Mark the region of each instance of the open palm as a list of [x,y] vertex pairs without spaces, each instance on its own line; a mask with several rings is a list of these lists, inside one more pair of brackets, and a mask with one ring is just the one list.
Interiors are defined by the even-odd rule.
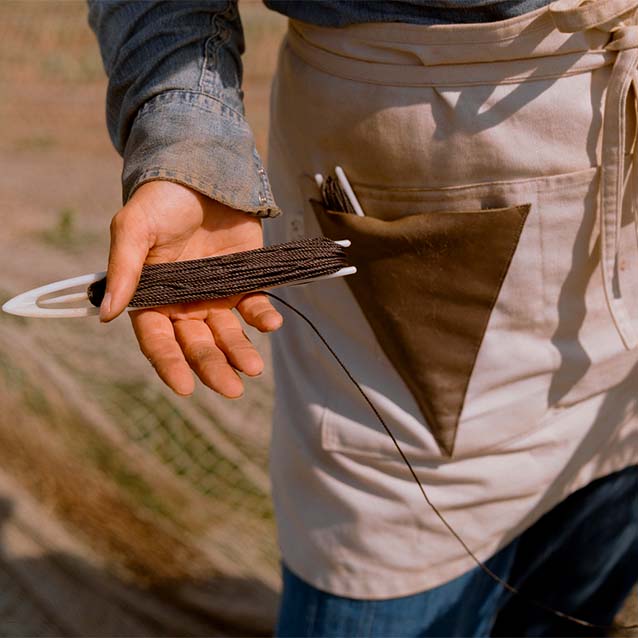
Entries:
[[[142,185],[127,204],[113,217],[106,294],[99,313],[102,321],[110,321],[124,310],[135,292],[142,266],[146,264],[188,260],[260,248],[263,244],[260,220],[225,206],[181,185],[165,181],[154,181]],[[260,374],[263,368],[262,358],[244,333],[235,309],[248,324],[264,332],[276,330],[282,323],[282,318],[263,294],[251,293],[212,301],[188,303],[131,311],[130,315],[141,350],[154,366],[159,376],[178,394],[187,395],[194,391],[193,370],[205,384],[226,397],[235,398],[243,394],[243,384],[237,370],[251,377]]]

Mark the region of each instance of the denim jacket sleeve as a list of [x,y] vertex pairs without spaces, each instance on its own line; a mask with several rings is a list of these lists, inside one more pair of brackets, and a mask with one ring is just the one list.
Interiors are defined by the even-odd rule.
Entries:
[[243,32],[237,9],[237,0],[89,0],[89,23],[97,36],[109,82],[107,97],[107,123],[114,145],[123,158],[123,197],[126,202],[137,188],[145,182],[162,179],[181,183],[231,207],[263,217],[274,216],[280,212],[273,198],[265,169],[255,147],[252,133],[244,116],[241,86],[242,68],[240,56],[244,49]]

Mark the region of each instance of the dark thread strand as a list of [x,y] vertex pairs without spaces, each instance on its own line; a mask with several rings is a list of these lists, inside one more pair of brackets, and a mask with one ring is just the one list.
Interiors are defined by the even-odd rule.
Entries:
[[417,485],[426,503],[441,522],[463,548],[466,553],[483,572],[507,591],[532,605],[557,617],[579,625],[585,627],[608,631],[613,630],[619,630],[638,629],[638,625],[623,625],[615,623],[609,626],[596,624],[560,611],[540,601],[525,594],[498,575],[479,559],[463,539],[456,531],[430,499],[424,487],[412,465],[403,451],[397,439],[370,398],[311,320],[300,311],[277,295],[266,291],[265,294],[282,304],[306,322],[330,353],[359,392],[385,430]]

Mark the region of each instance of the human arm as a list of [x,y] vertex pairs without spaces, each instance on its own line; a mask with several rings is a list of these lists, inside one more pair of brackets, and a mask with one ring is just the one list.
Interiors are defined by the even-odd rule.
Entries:
[[[106,297],[102,307],[102,320],[110,320],[123,311],[136,287],[143,263],[196,258],[258,247],[262,242],[259,216],[272,216],[278,212],[243,113],[240,85],[243,42],[235,2],[143,2],[91,0],[89,18],[99,40],[109,80],[107,99],[107,121],[113,142],[124,158],[123,187],[125,206],[113,217]],[[262,361],[246,339],[239,340],[238,323],[231,321],[231,307],[236,307],[248,322],[262,330],[277,329],[282,319],[262,295],[230,300],[224,313],[214,304],[140,311],[131,314],[138,342],[161,376],[179,394],[190,394],[193,381],[187,366],[191,366],[207,385],[227,396],[238,396],[242,385],[233,367],[252,375],[259,371]]]

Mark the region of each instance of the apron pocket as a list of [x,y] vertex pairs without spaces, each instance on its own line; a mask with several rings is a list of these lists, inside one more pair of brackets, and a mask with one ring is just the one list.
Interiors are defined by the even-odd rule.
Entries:
[[526,204],[502,208],[461,211],[436,211],[412,214],[389,220],[328,211],[319,202],[311,201],[312,205],[324,235],[334,239],[350,238],[349,259],[359,272],[345,279],[385,354],[411,392],[442,454],[452,457],[459,422],[473,368],[493,309],[520,239],[531,205]]
[[[629,380],[638,367],[638,350],[626,351],[612,322],[602,286],[597,208],[598,167],[575,172],[515,181],[437,189],[404,190],[354,185],[368,218],[332,212],[315,203],[311,212],[327,236],[352,239],[351,259],[359,268],[358,275],[344,279],[371,328],[371,335],[385,356],[362,354],[370,370],[362,378],[394,432],[413,459],[429,462],[445,457],[471,457],[514,444],[538,428],[553,427],[565,411]],[[386,459],[395,454],[393,446],[357,395],[342,391],[331,394],[322,423],[322,446],[328,451]],[[631,316],[638,318],[638,255],[631,197],[625,198],[620,253],[618,268],[621,287]],[[381,381],[389,365],[397,373]],[[508,263],[507,246],[515,252]]]

